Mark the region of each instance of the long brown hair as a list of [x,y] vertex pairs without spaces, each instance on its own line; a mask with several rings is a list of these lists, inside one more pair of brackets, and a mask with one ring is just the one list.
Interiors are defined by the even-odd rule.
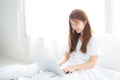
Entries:
[[75,50],[76,50],[77,43],[79,39],[79,38],[81,35],[81,33],[75,33],[77,32],[73,30],[71,26],[70,19],[77,19],[82,21],[82,22],[86,20],[87,22],[85,26],[84,27],[83,31],[82,44],[80,50],[81,51],[85,54],[87,51],[87,45],[92,35],[91,33],[91,29],[88,18],[84,11],[83,11],[79,9],[76,9],[72,11],[69,17],[69,40],[68,38],[69,42],[69,51],[72,52]]

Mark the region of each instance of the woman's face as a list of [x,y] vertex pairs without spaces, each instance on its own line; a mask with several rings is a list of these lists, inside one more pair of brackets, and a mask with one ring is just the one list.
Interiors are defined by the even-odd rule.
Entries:
[[83,31],[85,24],[86,26],[86,21],[83,22],[83,21],[76,19],[70,19],[71,26],[73,30],[74,30],[78,33],[81,33]]

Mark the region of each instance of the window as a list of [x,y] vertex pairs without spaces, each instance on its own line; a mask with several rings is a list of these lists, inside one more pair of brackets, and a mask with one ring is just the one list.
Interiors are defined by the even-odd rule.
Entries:
[[105,1],[103,0],[90,0],[92,1],[84,0],[25,0],[25,9],[26,25],[27,35],[31,37],[41,37],[54,39],[63,40],[61,39],[66,39],[68,35],[69,25],[68,24],[68,19],[69,15],[73,9],[80,8],[78,9],[83,9],[87,14],[92,28],[95,32],[100,33],[105,33]]

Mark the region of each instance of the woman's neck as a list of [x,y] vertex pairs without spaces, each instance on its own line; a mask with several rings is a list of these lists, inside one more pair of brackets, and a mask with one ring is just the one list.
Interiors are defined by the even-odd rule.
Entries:
[[81,34],[80,37],[80,41],[84,40],[83,39],[83,32],[79,33]]

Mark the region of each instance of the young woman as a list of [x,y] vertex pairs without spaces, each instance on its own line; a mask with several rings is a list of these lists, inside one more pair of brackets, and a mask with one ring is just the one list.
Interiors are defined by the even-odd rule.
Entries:
[[[69,74],[77,80],[115,80],[116,74],[120,74],[120,73],[116,73],[116,72],[101,68],[96,66],[97,60],[99,56],[100,52],[99,44],[99,40],[96,34],[92,32],[90,24],[88,18],[86,14],[83,10],[77,9],[76,9],[72,11],[69,17],[69,42],[68,47],[65,54],[62,59],[58,60],[60,61],[58,62],[62,69],[65,73],[71,73]],[[113,76],[110,76],[111,75]]]
[[[58,62],[60,66],[61,65],[63,64],[67,61],[68,61],[65,65],[69,63],[69,62],[74,64],[70,66],[66,66],[63,70],[65,72],[72,72],[78,70],[83,70],[95,67],[96,62],[98,58],[99,53],[98,44],[97,38],[94,33],[92,33],[91,27],[89,23],[89,21],[86,14],[81,10],[75,9],[77,10],[72,11],[72,12],[69,17],[69,47],[67,51],[66,52],[65,56]],[[82,59],[82,63],[81,61]]]
[[[72,11],[69,17],[69,42],[68,47],[64,56],[58,62],[61,68],[66,74],[65,76],[60,76],[53,74],[55,73],[47,72],[39,72],[39,66],[38,66],[35,64],[30,65],[25,67],[23,66],[17,68],[17,66],[12,66],[13,70],[12,71],[9,69],[10,71],[5,70],[11,67],[8,66],[7,68],[0,69],[0,80],[8,80],[9,77],[9,79],[24,80],[119,80],[120,78],[120,73],[106,69],[96,66],[97,60],[99,56],[100,52],[99,49],[99,39],[98,39],[96,34],[92,32],[90,24],[86,14],[85,13],[85,12],[79,9],[76,9]],[[22,76],[24,77],[21,77]],[[119,79],[116,79],[117,78]]]

